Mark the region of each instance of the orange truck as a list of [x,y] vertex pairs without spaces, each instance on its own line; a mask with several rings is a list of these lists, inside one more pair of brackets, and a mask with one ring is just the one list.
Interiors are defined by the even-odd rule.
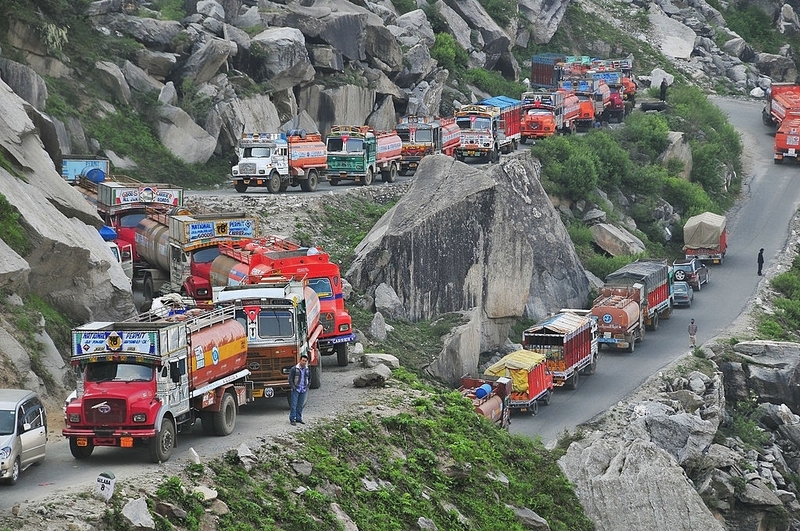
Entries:
[[400,166],[400,175],[406,175],[414,171],[423,157],[430,154],[442,153],[448,156],[453,156],[454,150],[460,143],[460,129],[456,124],[454,118],[435,118],[410,115],[402,118],[401,122],[397,124],[395,129],[402,142],[402,146]]
[[466,375],[461,378],[461,384],[459,391],[463,396],[471,401],[477,414],[496,424],[497,426],[507,430],[510,425],[510,400],[512,392],[512,383],[510,378],[503,376],[499,377],[486,375],[479,376],[475,375]]
[[560,132],[565,134],[575,132],[576,128],[576,121],[579,115],[580,109],[578,97],[573,94],[564,91],[542,92],[530,91],[522,94],[522,119],[520,125],[520,140],[524,145],[530,137],[534,140],[544,138]]
[[566,385],[571,389],[577,389],[581,373],[588,375],[595,374],[598,357],[598,330],[597,323],[588,310],[565,309],[552,316],[547,318],[523,331],[522,342],[524,349],[540,353],[545,356],[548,372],[552,375],[553,385],[557,387]]
[[553,387],[553,375],[548,371],[545,354],[524,349],[510,353],[484,370],[484,375],[510,378],[512,388],[510,404],[510,409],[524,410],[531,415],[535,415],[538,411],[539,401],[547,405],[551,402]]
[[559,88],[565,91],[574,93],[578,97],[579,103],[579,115],[576,121],[578,127],[584,129],[589,129],[593,127],[595,123],[603,120],[606,115],[606,111],[611,102],[611,91],[607,84],[602,80],[585,79],[581,78],[562,81]]
[[767,92],[767,100],[762,111],[762,120],[765,125],[770,126],[778,126],[788,117],[800,117],[800,86],[793,83],[773,83]]
[[775,134],[774,153],[774,164],[781,164],[786,159],[793,159],[797,162],[800,149],[800,117],[788,117],[781,122]]
[[321,178],[325,176],[327,168],[327,157],[326,146],[319,133],[308,133],[301,130],[285,133],[247,133],[242,135],[237,150],[239,161],[231,170],[231,181],[235,190],[240,193],[244,193],[248,187],[266,187],[270,193],[284,192],[291,186],[300,186],[303,191],[314,192]]

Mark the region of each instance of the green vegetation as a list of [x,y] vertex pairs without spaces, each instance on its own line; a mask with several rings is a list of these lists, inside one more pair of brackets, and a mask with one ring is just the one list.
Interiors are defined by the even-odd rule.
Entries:
[[[200,476],[194,468],[188,481],[201,483],[212,477],[220,499],[228,505],[230,512],[219,517],[219,531],[242,531],[248,529],[326,530],[339,528],[331,505],[336,502],[353,520],[359,529],[400,531],[415,528],[418,517],[431,519],[439,529],[480,531],[502,529],[510,531],[525,529],[511,508],[529,508],[547,520],[553,531],[589,531],[595,527],[584,513],[571,485],[558,467],[555,453],[546,451],[540,442],[507,433],[475,414],[471,403],[456,392],[431,390],[412,375],[397,372],[404,388],[395,393],[404,411],[380,418],[370,413],[342,417],[298,434],[299,446],[275,440],[255,450],[260,462],[247,472],[233,453],[211,462]],[[174,503],[188,512],[187,519],[170,523],[191,530],[199,529],[196,523],[204,508],[200,501],[189,493],[192,485],[170,477],[157,491],[158,500]],[[108,529],[122,529],[119,525],[119,497],[116,493],[103,520]],[[296,472],[296,463],[310,463],[308,474]],[[408,399],[407,388],[419,389],[418,398]],[[366,489],[365,482],[375,482],[377,489]],[[158,529],[169,529],[164,521]]]
[[758,337],[765,339],[796,341],[800,340],[800,297],[800,256],[796,256],[789,270],[774,277],[770,282],[770,286],[776,291],[777,295],[773,301],[774,313],[770,314],[763,314],[759,316],[757,325]]
[[479,2],[484,8],[489,16],[502,27],[507,27],[516,16],[518,8],[517,2],[514,0],[479,0]]
[[453,72],[466,69],[469,57],[466,51],[460,47],[453,37],[448,33],[437,33],[434,45],[431,50],[431,57],[437,60],[439,65]]
[[751,396],[747,399],[738,401],[732,404],[728,403],[726,409],[733,419],[730,425],[721,425],[715,437],[716,438],[734,437],[738,437],[746,446],[756,449],[760,449],[770,439],[770,434],[758,426],[756,419],[758,415],[757,411],[759,400],[754,391],[751,391]]
[[5,196],[0,193],[0,238],[13,250],[20,256],[25,257],[30,251],[32,247],[32,243],[29,239],[28,235],[24,228],[19,222],[19,211],[9,203]]

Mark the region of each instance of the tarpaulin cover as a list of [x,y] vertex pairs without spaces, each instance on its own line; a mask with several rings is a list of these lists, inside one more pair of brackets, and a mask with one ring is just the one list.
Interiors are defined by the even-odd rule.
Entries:
[[714,249],[719,247],[721,234],[726,228],[726,217],[709,212],[705,212],[688,219],[684,227],[684,249]]
[[507,355],[486,369],[483,374],[495,376],[505,376],[511,378],[512,382],[512,391],[517,392],[524,393],[528,391],[528,373],[538,365],[545,362],[545,355],[538,352],[526,350],[518,350]]
[[669,267],[665,260],[647,259],[640,259],[628,264],[606,276],[604,281],[606,285],[631,285],[634,283],[642,283],[645,287],[647,293],[649,293],[657,287],[665,282],[669,274]]

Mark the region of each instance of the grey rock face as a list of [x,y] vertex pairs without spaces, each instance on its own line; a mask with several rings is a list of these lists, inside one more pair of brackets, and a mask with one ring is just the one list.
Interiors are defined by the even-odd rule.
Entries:
[[182,72],[183,79],[187,79],[192,81],[196,84],[204,83],[211,80],[226,64],[229,57],[236,54],[237,48],[235,42],[217,38],[212,38],[208,40],[191,55],[184,66]]
[[0,77],[14,92],[25,100],[38,110],[43,110],[48,97],[48,93],[46,85],[44,81],[34,70],[29,67],[5,58],[0,58]]
[[566,11],[569,2],[564,0],[519,0],[519,13],[531,24],[532,30],[532,37],[537,44],[544,44],[549,42],[555,33]]
[[258,81],[268,81],[275,90],[280,90],[294,86],[313,79],[315,71],[310,61],[305,45],[305,38],[299,30],[291,28],[269,28],[251,39],[251,60],[254,69],[253,74]]
[[213,153],[216,146],[216,139],[212,137],[192,120],[188,114],[178,107],[170,105],[164,105],[159,108],[159,120],[157,129],[161,142],[178,158],[190,164],[207,162]]
[[110,29],[117,31],[130,36],[143,44],[149,49],[157,51],[172,51],[172,42],[175,37],[183,31],[183,26],[178,21],[163,21],[150,18],[142,18],[123,15],[116,15],[109,25]]
[[120,103],[124,105],[129,105],[131,100],[131,95],[130,88],[120,68],[113,63],[105,61],[99,61],[94,65],[100,75],[101,82],[111,93],[114,98]]

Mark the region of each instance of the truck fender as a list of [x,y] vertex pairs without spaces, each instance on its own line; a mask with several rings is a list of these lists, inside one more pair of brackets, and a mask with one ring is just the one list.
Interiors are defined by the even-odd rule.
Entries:
[[156,432],[158,432],[161,430],[164,418],[168,416],[168,417],[174,421],[172,413],[166,405],[163,403],[156,417],[154,425]]

